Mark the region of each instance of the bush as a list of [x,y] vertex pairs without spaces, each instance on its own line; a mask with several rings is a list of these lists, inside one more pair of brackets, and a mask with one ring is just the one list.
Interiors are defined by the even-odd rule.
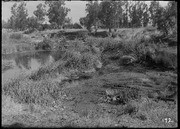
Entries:
[[49,39],[45,38],[43,41],[38,43],[35,47],[36,50],[42,49],[43,50],[50,50],[54,47],[51,46],[53,46],[53,42]]
[[74,29],[82,29],[82,26],[77,23],[76,22],[73,26]]
[[175,69],[177,68],[177,54],[168,52],[168,51],[163,50],[163,51],[160,50],[156,52],[156,55],[155,60],[156,64],[160,67],[170,68]]
[[91,33],[92,36],[104,38],[109,36],[109,33],[106,31],[100,31],[102,32]]
[[34,28],[31,28],[27,29],[25,32],[24,30],[24,34],[29,34],[35,31],[35,29]]
[[85,40],[85,39],[88,35],[88,31],[84,30],[78,30],[80,31],[69,32],[65,32],[64,35],[67,39],[72,40],[77,39],[75,38],[80,39]]

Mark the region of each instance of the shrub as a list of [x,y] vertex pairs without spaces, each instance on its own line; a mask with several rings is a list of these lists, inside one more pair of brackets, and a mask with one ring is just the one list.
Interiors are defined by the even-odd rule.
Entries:
[[78,39],[74,40],[73,42],[69,42],[69,46],[68,49],[72,49],[72,50],[81,52],[81,53],[89,49],[89,48],[90,47],[85,44],[80,40],[76,40]]
[[74,29],[82,29],[82,26],[77,23],[76,22],[73,26]]
[[25,32],[24,30],[24,34],[29,34],[35,31],[35,29],[34,28],[31,28],[27,29]]
[[79,31],[69,32],[65,32],[64,35],[67,39],[72,40],[77,39],[75,38],[80,39],[85,40],[85,39],[88,35],[88,31],[84,30],[77,30]]
[[105,39],[103,38],[87,37],[86,40],[85,44],[89,46],[90,45],[96,46],[100,47],[103,43]]
[[135,114],[138,110],[138,107],[132,104],[128,103],[125,107],[124,110],[124,114],[128,114],[131,115]]
[[176,69],[177,67],[177,54],[168,52],[169,51],[162,50],[164,51],[158,50],[160,51],[156,51],[156,56],[155,61],[158,66],[167,68],[171,68]]
[[40,49],[45,50],[50,50],[54,47],[52,47],[53,44],[51,40],[47,38],[46,37],[43,41],[38,43],[35,47],[36,50]]
[[10,34],[10,37],[9,38],[18,40],[22,39],[23,35],[20,33],[14,33]]
[[62,50],[55,50],[57,51],[53,51],[52,54],[53,57],[55,61],[61,60],[60,59],[64,56],[62,55],[66,52]]
[[90,53],[86,53],[82,55],[81,58],[80,62],[81,64],[81,69],[84,70],[90,69],[94,67],[93,66],[96,59],[97,61],[96,57],[97,56],[95,56]]

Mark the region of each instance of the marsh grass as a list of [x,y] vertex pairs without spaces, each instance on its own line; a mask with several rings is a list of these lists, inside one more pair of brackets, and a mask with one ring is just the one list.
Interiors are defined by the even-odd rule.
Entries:
[[4,93],[11,96],[15,99],[20,103],[28,104],[30,103],[39,104],[44,106],[48,106],[52,105],[55,100],[59,97],[60,89],[59,85],[55,82],[50,81],[52,80],[47,80],[33,81],[26,78],[24,79],[18,79],[14,80],[9,83],[6,83],[3,88]]

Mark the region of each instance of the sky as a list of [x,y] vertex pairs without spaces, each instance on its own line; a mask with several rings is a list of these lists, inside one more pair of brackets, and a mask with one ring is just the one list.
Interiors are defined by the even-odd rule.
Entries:
[[[66,7],[71,9],[72,10],[68,13],[67,17],[71,18],[73,23],[78,22],[79,22],[79,18],[87,16],[86,15],[85,10],[87,1],[66,1],[65,4]],[[10,18],[11,14],[11,9],[12,5],[16,2],[2,2],[2,20],[8,21],[7,20]],[[33,16],[33,11],[36,10],[36,6],[40,3],[44,2],[42,1],[26,1],[27,4],[26,7],[28,11],[29,16]],[[163,7],[164,6],[167,4],[167,1],[160,1],[160,3]],[[147,4],[151,3],[149,2],[151,1],[147,1]],[[48,20],[47,16],[46,19],[47,20]]]

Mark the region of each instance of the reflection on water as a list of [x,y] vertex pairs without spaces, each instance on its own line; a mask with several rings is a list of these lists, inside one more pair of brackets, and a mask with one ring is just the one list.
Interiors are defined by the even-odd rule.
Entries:
[[24,73],[28,73],[38,69],[40,67],[48,63],[50,63],[54,61],[54,59],[50,53],[50,51],[42,51],[38,52],[32,52],[20,53],[16,54],[2,55],[3,62],[4,61],[8,61],[12,62],[13,67],[4,71],[3,72],[3,81],[5,81],[5,80],[13,77],[17,77],[19,74]]

